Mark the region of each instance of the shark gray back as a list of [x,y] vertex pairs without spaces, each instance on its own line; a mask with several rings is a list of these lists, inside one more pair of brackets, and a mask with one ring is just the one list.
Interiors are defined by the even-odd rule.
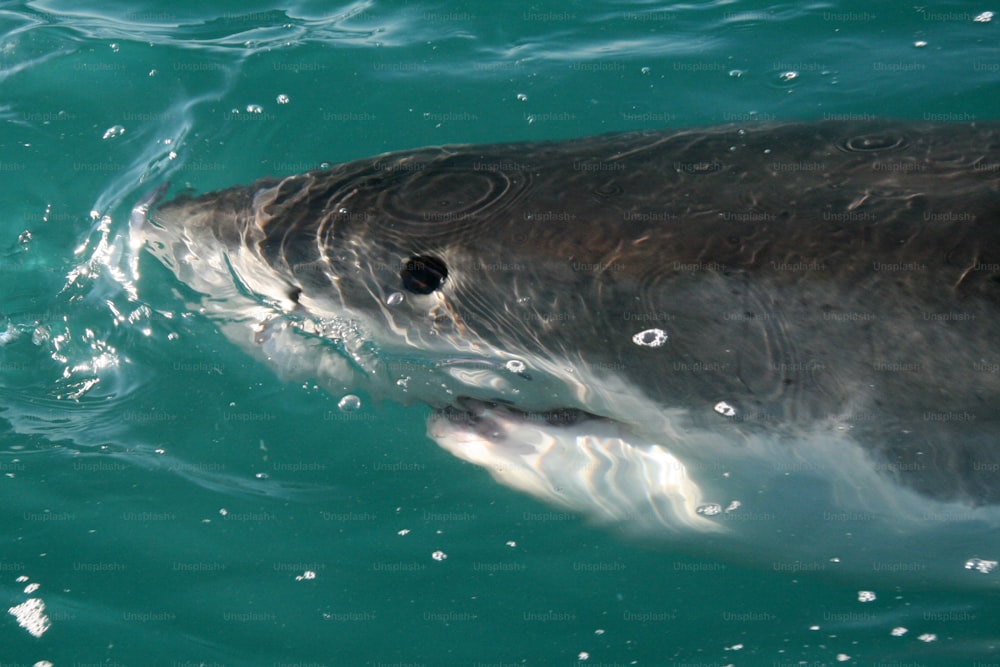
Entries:
[[[401,152],[161,204],[135,231],[148,248],[207,301],[227,333],[286,371],[317,376],[335,392],[361,388],[375,396],[435,407],[430,434],[451,452],[485,466],[500,480],[546,500],[615,520],[648,511],[657,526],[714,529],[719,508],[737,512],[768,480],[731,481],[736,466],[775,478],[828,479],[833,487],[873,486],[853,491],[856,507],[901,514],[893,504],[981,508],[980,519],[1000,500],[1000,124],[821,122],[620,134],[561,142],[439,147]],[[606,463],[589,470],[565,470],[597,459]],[[844,489],[817,499],[834,507]]]

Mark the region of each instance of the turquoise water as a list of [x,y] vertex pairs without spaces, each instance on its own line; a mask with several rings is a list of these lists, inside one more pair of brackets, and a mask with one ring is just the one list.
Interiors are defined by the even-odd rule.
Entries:
[[[190,306],[193,295],[154,260],[142,256],[135,273],[125,234],[132,205],[161,182],[202,191],[387,151],[431,144],[571,137],[620,130],[772,119],[812,119],[865,115],[951,120],[1000,118],[1000,20],[974,20],[991,7],[968,2],[886,8],[851,2],[661,4],[637,2],[543,3],[299,3],[282,10],[261,3],[195,4],[39,2],[0,7],[0,498],[0,590],[8,608],[41,598],[50,626],[36,638],[7,613],[0,619],[0,665],[114,665],[967,665],[999,663],[996,577],[942,583],[904,566],[843,574],[833,566],[726,559],[621,538],[493,483],[485,472],[449,456],[425,437],[426,408],[369,404],[348,415],[308,381],[284,383],[229,342]],[[875,591],[875,602],[859,602],[859,591]]]

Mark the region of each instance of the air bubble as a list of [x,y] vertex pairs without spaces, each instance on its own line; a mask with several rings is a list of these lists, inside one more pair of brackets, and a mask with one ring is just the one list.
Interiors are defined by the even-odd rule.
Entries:
[[389,306],[395,306],[401,304],[404,300],[404,295],[399,292],[392,292],[387,298],[385,303]]
[[667,332],[661,329],[655,328],[636,333],[632,338],[633,343],[640,346],[655,347],[660,347],[667,341],[668,337]]
[[361,400],[357,395],[349,394],[342,398],[338,403],[338,408],[344,412],[352,412],[358,410],[362,404]]
[[519,374],[524,372],[526,368],[526,364],[520,360],[513,359],[506,362],[505,367],[507,370],[513,373]]
[[123,135],[126,131],[124,127],[120,125],[116,125],[107,129],[104,134],[102,138],[105,140],[109,139],[116,138]]
[[246,108],[246,112],[257,114],[263,113],[263,106],[256,104],[248,104]]
[[729,417],[734,417],[736,414],[736,410],[731,405],[724,401],[720,401],[714,406],[714,410],[718,413],[724,416]]
[[290,98],[285,94],[279,94],[276,98],[277,103],[282,105],[290,103]]

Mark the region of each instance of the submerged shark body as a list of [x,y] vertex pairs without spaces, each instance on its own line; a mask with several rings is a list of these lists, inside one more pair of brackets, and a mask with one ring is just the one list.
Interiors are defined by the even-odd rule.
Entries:
[[620,134],[563,142],[429,148],[392,154],[166,203],[135,220],[135,237],[195,291],[226,332],[290,375],[310,374],[335,392],[363,389],[371,395],[435,407],[428,433],[445,449],[488,470],[497,480],[552,503],[605,520],[687,535],[764,531],[794,539],[864,525],[928,528],[937,513],[993,527],[1000,490],[1000,124],[821,123]]

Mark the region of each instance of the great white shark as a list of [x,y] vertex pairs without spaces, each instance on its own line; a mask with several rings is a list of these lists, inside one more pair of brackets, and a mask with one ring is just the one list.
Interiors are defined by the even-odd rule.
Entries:
[[929,548],[957,521],[968,524],[970,558],[995,548],[1000,498],[1000,123],[828,122],[624,133],[566,141],[435,147],[399,152],[168,202],[143,201],[133,216],[133,237],[203,298],[200,306],[231,337],[288,376],[311,375],[336,394],[361,390],[373,397],[432,406],[428,435],[450,453],[484,467],[496,480],[556,506],[649,532],[699,539],[766,533],[801,545],[824,536],[877,540],[884,530],[924,534]]

